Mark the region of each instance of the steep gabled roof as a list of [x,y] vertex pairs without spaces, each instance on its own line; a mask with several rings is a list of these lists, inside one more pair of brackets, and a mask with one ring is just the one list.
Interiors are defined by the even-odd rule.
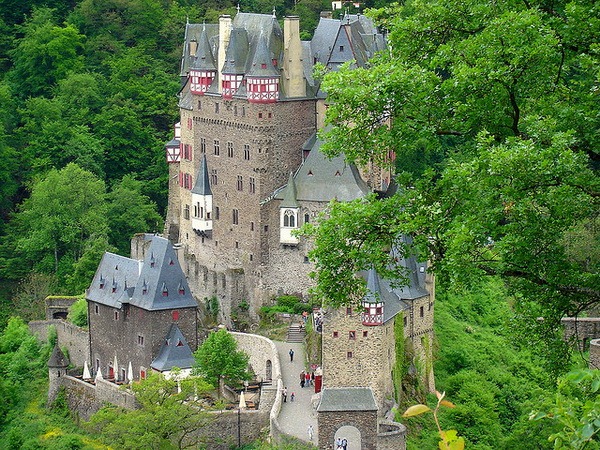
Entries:
[[[297,171],[294,177],[296,189],[296,197],[299,202],[306,201],[315,201],[328,202],[334,198],[340,201],[350,201],[367,195],[370,191],[367,185],[361,177],[357,168],[352,164],[347,163],[342,155],[329,159],[320,150],[323,141],[315,139],[309,155]],[[282,199],[285,191],[283,188],[275,195],[275,199]]]
[[139,276],[141,262],[136,260],[112,253],[106,252],[103,256],[90,286],[87,291],[86,299],[112,307],[120,309],[123,303],[128,303],[131,290],[136,284]]
[[91,301],[120,309],[123,304],[130,304],[146,310],[158,310],[197,307],[197,303],[192,296],[184,274],[179,264],[174,248],[167,239],[154,235],[147,235],[151,242],[143,262],[108,252],[105,253],[88,290],[86,298]]
[[185,77],[189,72],[190,68],[195,61],[196,55],[190,54],[190,43],[195,40],[200,46],[201,36],[204,30],[206,34],[206,39],[209,43],[209,46],[213,55],[215,55],[218,48],[218,24],[194,24],[186,23],[184,42],[181,61],[180,76]]
[[153,236],[152,241],[146,255],[130,304],[146,310],[158,310],[193,307],[197,307],[197,303],[192,296],[187,281],[178,261],[174,248],[167,239],[157,236]]
[[170,370],[174,367],[185,369],[192,368],[195,362],[193,354],[180,329],[176,324],[172,324],[168,332],[164,342],[157,356],[151,363],[152,368],[161,372]]
[[197,177],[196,182],[192,190],[192,194],[207,195],[212,195],[208,173],[206,155],[204,154],[201,159],[200,166]]

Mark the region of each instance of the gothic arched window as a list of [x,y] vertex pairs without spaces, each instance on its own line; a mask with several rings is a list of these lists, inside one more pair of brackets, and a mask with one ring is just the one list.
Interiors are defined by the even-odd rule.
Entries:
[[287,209],[289,210],[285,210],[283,219],[284,223],[283,222],[284,227],[289,227],[293,228],[296,227],[296,218],[295,213],[293,210]]

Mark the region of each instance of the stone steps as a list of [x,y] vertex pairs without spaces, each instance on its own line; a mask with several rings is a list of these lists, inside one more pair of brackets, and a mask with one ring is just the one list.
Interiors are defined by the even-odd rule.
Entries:
[[302,343],[306,335],[304,328],[297,324],[293,324],[288,328],[287,337],[287,342],[294,343]]

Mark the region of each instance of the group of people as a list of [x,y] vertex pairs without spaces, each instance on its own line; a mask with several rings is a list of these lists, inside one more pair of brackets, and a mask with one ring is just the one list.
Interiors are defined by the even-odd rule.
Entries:
[[314,385],[315,376],[314,371],[311,373],[307,371],[302,371],[300,374],[300,384],[301,388],[308,387],[312,385]]
[[348,443],[346,438],[339,438],[339,436],[336,440],[336,443],[335,450],[347,450],[347,447]]

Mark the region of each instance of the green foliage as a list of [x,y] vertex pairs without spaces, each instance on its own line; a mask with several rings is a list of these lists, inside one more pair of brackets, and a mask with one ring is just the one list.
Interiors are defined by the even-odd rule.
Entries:
[[347,66],[326,75],[321,86],[328,94],[327,124],[332,125],[322,133],[328,155],[343,153],[353,163],[391,165],[394,154],[399,188],[393,197],[362,199],[349,204],[332,203],[325,216],[303,230],[317,240],[310,259],[316,261],[317,293],[334,305],[358,301],[365,289],[355,272],[374,267],[386,276],[396,276],[388,251],[402,233],[414,236],[414,248],[403,248],[405,254],[416,252],[431,262],[436,276],[460,287],[479,283],[485,275],[499,275],[511,290],[523,323],[536,342],[548,342],[549,360],[554,375],[568,368],[568,360],[555,336],[562,316],[576,314],[600,302],[598,261],[584,258],[585,247],[567,244],[575,235],[592,236],[590,255],[596,255],[600,242],[591,226],[597,219],[600,183],[597,175],[598,135],[589,129],[600,124],[590,96],[596,90],[599,61],[596,42],[600,36],[598,26],[583,34],[574,19],[595,21],[599,9],[593,2],[583,0],[563,9],[561,3],[546,4],[492,3],[478,0],[460,1],[408,1],[376,12],[389,30],[390,51],[377,56],[364,70]]
[[217,388],[219,387],[219,381],[222,377],[226,384],[234,386],[245,380],[249,380],[252,376],[248,371],[248,364],[249,358],[244,352],[237,349],[237,343],[231,334],[226,329],[220,329],[219,331],[211,333],[194,354],[196,361],[194,372],[205,377],[207,381]]
[[546,412],[533,412],[530,417],[533,421],[543,419],[552,421],[560,425],[561,430],[549,436],[548,440],[553,443],[555,449],[587,449],[600,448],[600,370],[580,369],[568,373],[559,379],[557,392],[553,403],[548,402],[545,406]]
[[86,299],[83,296],[73,303],[69,309],[68,315],[68,319],[74,324],[80,327],[88,327],[88,308]]
[[43,273],[31,272],[27,277],[20,281],[16,291],[13,295],[12,299],[13,309],[13,313],[19,315],[22,319],[27,321],[34,320],[40,320],[45,319],[45,310],[46,306],[45,301],[46,297],[50,294],[52,285],[54,278],[51,276]]
[[97,434],[99,439],[112,447],[123,449],[172,449],[192,447],[202,443],[202,428],[210,426],[217,417],[209,413],[194,400],[198,396],[202,396],[212,388],[205,381],[196,377],[187,378],[179,381],[175,377],[167,379],[161,374],[152,373],[147,379],[133,385],[133,389],[141,408],[133,411],[123,409],[110,405],[103,408],[93,416],[87,426],[90,431]]

